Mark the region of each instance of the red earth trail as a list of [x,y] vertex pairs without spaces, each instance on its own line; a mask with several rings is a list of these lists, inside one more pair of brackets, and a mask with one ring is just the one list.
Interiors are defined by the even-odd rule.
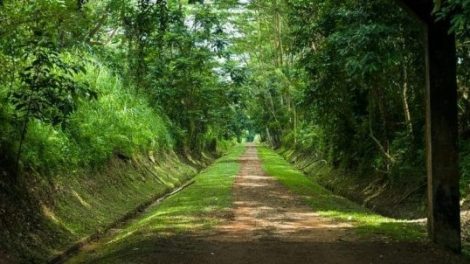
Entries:
[[154,239],[152,249],[144,252],[133,250],[134,245],[113,253],[132,262],[124,263],[145,263],[186,264],[192,263],[211,264],[292,264],[303,263],[334,264],[351,263],[363,264],[376,263],[393,264],[404,263],[417,264],[466,263],[459,258],[431,246],[420,243],[382,241],[378,238],[360,238],[354,235],[352,224],[332,220],[318,216],[312,208],[306,205],[302,198],[292,193],[272,177],[265,174],[262,169],[255,145],[247,145],[246,152],[240,158],[241,168],[233,186],[233,206],[232,213],[224,216],[225,221],[212,230],[189,234],[182,234]]

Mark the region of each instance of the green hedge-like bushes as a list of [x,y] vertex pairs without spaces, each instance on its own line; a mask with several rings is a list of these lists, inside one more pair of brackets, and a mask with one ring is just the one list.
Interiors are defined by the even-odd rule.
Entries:
[[[21,166],[27,170],[52,171],[63,168],[71,169],[86,166],[96,166],[102,164],[114,155],[125,157],[130,157],[137,153],[149,151],[163,151],[171,149],[174,143],[166,121],[150,105],[144,96],[138,96],[132,87],[124,87],[121,79],[98,61],[89,59],[91,56],[84,54],[63,54],[65,59],[72,62],[85,59],[86,72],[75,76],[76,80],[87,84],[99,95],[96,100],[84,100],[80,102],[76,110],[63,124],[55,126],[49,123],[34,119],[29,122],[26,136],[21,155]],[[15,117],[7,104],[0,109],[3,122],[1,129],[3,134],[8,136],[0,138],[2,148],[7,148],[12,161],[18,148],[21,128],[21,117]],[[12,87],[0,87],[1,102],[8,102],[8,91]]]

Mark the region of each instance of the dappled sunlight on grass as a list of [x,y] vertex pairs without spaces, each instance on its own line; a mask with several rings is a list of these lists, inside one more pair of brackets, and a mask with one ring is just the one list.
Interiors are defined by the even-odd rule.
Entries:
[[[96,250],[103,254],[117,250],[122,247],[127,243],[133,242],[155,236],[162,236],[187,232],[193,232],[210,228],[219,223],[223,220],[223,214],[229,211],[232,203],[231,189],[235,178],[239,170],[239,164],[237,158],[241,155],[244,150],[244,146],[236,146],[229,154],[202,172],[194,178],[195,182],[185,189],[175,195],[168,198],[160,204],[150,207],[142,216],[128,224],[92,247]],[[72,260],[72,263],[81,262],[86,259],[96,257],[91,253],[85,251]]]
[[284,159],[272,150],[264,147],[259,147],[259,154],[263,161],[263,168],[266,173],[274,177],[287,187],[294,193],[304,198],[307,204],[311,206],[314,211],[321,216],[331,218],[340,221],[344,221],[353,224],[358,235],[364,236],[377,235],[381,235],[391,239],[404,240],[422,240],[425,236],[425,230],[424,226],[417,223],[413,223],[403,220],[389,218],[378,215],[363,207],[340,196],[335,195],[307,177],[302,173],[294,168]]

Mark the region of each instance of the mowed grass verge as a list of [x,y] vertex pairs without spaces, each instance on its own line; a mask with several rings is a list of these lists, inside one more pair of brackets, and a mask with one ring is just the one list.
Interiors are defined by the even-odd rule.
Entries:
[[366,237],[370,236],[381,237],[396,241],[417,241],[424,240],[426,236],[425,226],[403,220],[389,218],[376,214],[369,210],[343,197],[338,196],[327,190],[310,178],[306,177],[303,173],[296,169],[278,154],[274,151],[266,147],[257,147],[262,163],[263,170],[269,175],[274,177],[281,183],[288,188],[294,193],[304,198],[307,204],[316,212],[320,215],[353,224],[357,233],[361,237]]
[[232,187],[235,177],[239,171],[238,157],[245,151],[245,146],[235,146],[228,154],[218,160],[195,177],[193,184],[159,204],[150,208],[140,216],[101,240],[89,246],[67,263],[132,263],[132,258],[127,249],[131,244],[133,248],[138,248],[140,252],[153,249],[155,240],[169,236],[209,229],[217,224],[223,219],[223,215],[229,213],[232,205]]

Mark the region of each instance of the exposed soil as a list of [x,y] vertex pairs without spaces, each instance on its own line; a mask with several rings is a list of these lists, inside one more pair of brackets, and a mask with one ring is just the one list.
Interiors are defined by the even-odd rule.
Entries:
[[334,222],[316,215],[311,208],[304,204],[301,198],[293,194],[272,177],[264,174],[255,147],[249,146],[245,154],[240,158],[241,170],[235,181],[233,189],[234,202],[233,219],[217,229],[217,236],[212,236],[216,241],[235,240],[242,242],[247,241],[268,241],[298,242],[302,241],[317,242],[331,242],[353,239],[347,231],[351,228],[350,224]]
[[302,197],[293,194],[273,178],[264,174],[255,146],[248,146],[246,152],[240,159],[242,167],[233,187],[234,199],[233,214],[226,217],[226,221],[213,230],[204,233],[175,235],[146,241],[145,245],[131,244],[94,263],[105,263],[107,258],[114,259],[126,259],[125,263],[163,263],[167,264],[186,263],[215,263],[219,264],[250,263],[264,264],[313,263],[337,264],[342,263],[394,263],[426,264],[441,263],[466,263],[465,260],[427,244],[383,241],[379,238],[361,239],[354,235],[353,228],[350,224],[334,221],[318,216],[311,208],[304,204]]

